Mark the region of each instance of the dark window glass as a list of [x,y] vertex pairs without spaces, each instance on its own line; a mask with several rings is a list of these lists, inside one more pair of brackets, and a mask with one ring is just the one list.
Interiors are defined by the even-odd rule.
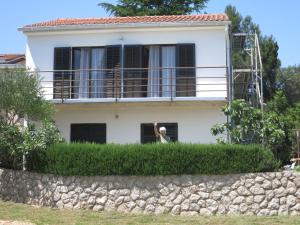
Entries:
[[193,44],[179,44],[177,45],[176,54],[176,67],[179,67],[176,72],[176,96],[179,97],[191,97],[196,96],[196,80],[195,73],[196,75],[195,66],[195,45]]
[[106,124],[98,123],[86,123],[82,124],[71,124],[71,142],[90,142],[102,144],[106,143]]
[[[157,139],[154,132],[154,125],[151,123],[145,123],[141,124],[141,143],[149,143],[156,142],[157,140]],[[167,132],[167,136],[169,136],[171,140],[171,141],[175,142],[178,141],[178,124],[176,123],[158,123],[158,130],[160,126],[161,127],[166,127]]]
[[120,97],[121,87],[121,75],[120,71],[121,63],[121,54],[122,54],[121,50],[121,46],[117,45],[115,46],[107,46],[105,47],[106,51],[106,68],[107,70],[105,78],[104,87],[104,92],[106,96],[106,97],[110,98],[111,97]]
[[146,97],[146,87],[143,76],[144,75],[142,67],[143,67],[143,46],[139,45],[125,45],[124,48],[124,97]]

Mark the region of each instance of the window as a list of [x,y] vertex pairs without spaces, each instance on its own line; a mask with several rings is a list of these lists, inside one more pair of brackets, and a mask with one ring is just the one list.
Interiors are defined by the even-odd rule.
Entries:
[[[56,71],[53,75],[53,81],[54,79],[53,86],[53,97],[54,99],[63,98],[70,98],[70,83],[71,73],[67,71],[62,71],[64,72],[58,71],[60,72]],[[54,70],[70,70],[71,68],[71,48],[69,47],[63,47],[59,48],[55,48],[54,51]]]
[[[143,68],[147,68],[149,69],[144,71],[143,79],[148,82],[141,85],[147,88],[146,93],[146,97],[191,97],[196,96],[196,80],[195,57],[195,44],[177,44],[175,45],[156,45],[142,46],[143,50],[142,62]],[[145,93],[144,88],[142,93]]]
[[179,97],[189,97],[196,96],[196,81],[195,54],[195,45],[193,44],[178,44],[176,47],[176,66],[178,67],[176,71],[176,96]]
[[84,123],[80,124],[71,124],[71,142],[90,142],[102,144],[106,143],[106,124],[100,123]]
[[[145,123],[141,124],[141,143],[146,144],[144,143],[149,143],[156,142],[157,140],[157,139],[154,132],[154,125],[151,123]],[[176,123],[158,123],[158,128],[164,126],[162,127],[166,127],[167,133],[167,134],[173,142],[178,141],[178,124]]]
[[[118,46],[92,47],[60,47],[54,49],[54,70],[67,70],[54,73],[54,99],[63,98],[94,98],[115,97],[120,96],[120,89],[121,85],[115,82],[122,80],[120,78],[121,52],[121,46],[117,45]],[[72,69],[77,71],[72,73],[67,71]]]
[[[54,49],[54,70],[66,70],[54,73],[54,98],[118,98],[122,97],[127,98],[152,97],[189,97],[196,96],[195,46],[194,44],[174,44],[170,45],[125,45],[122,49],[122,46],[118,45],[99,47],[62,47]],[[68,72],[71,69],[76,70],[74,73]],[[120,70],[122,65],[125,70]]]
[[143,54],[143,46],[139,45],[125,45],[124,48],[124,63],[123,86],[123,97],[127,97],[131,98],[136,97],[147,97],[146,94],[146,87],[145,82],[146,80],[144,76],[143,63],[144,59]]
[[78,71],[74,72],[73,93],[73,98],[97,98],[112,97],[116,97],[118,93],[117,89],[115,87],[115,81],[120,79],[120,74],[119,70],[120,66],[120,46],[108,46],[104,47],[93,47],[73,48],[73,69]]

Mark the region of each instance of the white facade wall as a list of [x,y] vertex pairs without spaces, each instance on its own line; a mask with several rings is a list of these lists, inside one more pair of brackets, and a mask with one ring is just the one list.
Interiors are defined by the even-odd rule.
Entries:
[[189,106],[178,106],[168,103],[157,105],[150,105],[139,106],[139,103],[133,104],[116,103],[119,105],[105,105],[97,104],[93,106],[85,105],[78,106],[74,105],[68,105],[62,108],[58,108],[58,111],[55,116],[56,124],[66,140],[70,141],[70,125],[73,123],[106,123],[107,129],[106,133],[107,139],[107,143],[140,143],[141,131],[141,123],[151,123],[155,122],[178,123],[178,142],[195,143],[215,143],[215,137],[211,135],[210,130],[213,125],[217,123],[225,122],[226,118],[220,110],[220,106],[215,107],[209,106],[200,106],[195,103],[193,105],[189,104]]
[[[195,43],[195,58],[197,67],[225,67],[223,68],[197,69],[197,101],[189,101],[183,104],[185,99],[181,99],[181,103],[171,102],[167,99],[163,102],[154,102],[164,100],[159,98],[147,102],[143,101],[135,103],[124,103],[127,99],[119,100],[123,103],[107,103],[115,99],[108,99],[105,103],[67,104],[57,104],[58,111],[55,116],[56,124],[66,140],[70,141],[70,124],[75,123],[107,123],[107,143],[140,143],[141,130],[140,132],[141,123],[163,122],[178,123],[178,138],[179,142],[204,143],[214,143],[215,139],[209,131],[214,124],[226,121],[226,117],[221,112],[220,108],[225,102],[227,96],[226,73],[227,58],[226,53],[226,38],[227,32],[225,26],[216,26],[212,27],[204,26],[203,27],[151,28],[132,28],[74,31],[51,31],[27,33],[26,62],[28,67],[34,70],[49,71],[41,73],[44,81],[50,81],[47,83],[43,82],[47,99],[52,99],[52,88],[54,56],[54,47],[80,47],[135,44],[136,45],[155,45],[189,43]],[[90,98],[82,101],[94,102]],[[217,79],[208,77],[223,77]],[[213,99],[219,99],[217,104]]]
[[[197,68],[197,97],[210,98],[221,98],[225,99],[227,97],[226,72],[226,31],[225,26],[219,26],[211,27],[203,26],[205,27],[169,28],[142,28],[102,30],[78,31],[43,32],[41,33],[28,33],[27,46],[26,51],[27,67],[44,71],[53,70],[54,50],[55,47],[79,47],[134,44],[135,45],[155,45],[170,44],[191,43],[195,44],[196,67],[225,67],[223,68]],[[44,83],[47,100],[52,98],[52,82]],[[52,72],[43,72],[44,81],[50,81],[53,79]],[[210,77],[224,77],[222,78],[208,78]]]

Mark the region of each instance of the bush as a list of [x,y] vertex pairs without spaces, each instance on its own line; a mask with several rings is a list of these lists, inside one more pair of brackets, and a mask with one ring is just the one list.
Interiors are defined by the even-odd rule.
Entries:
[[22,169],[23,163],[23,154],[27,155],[26,156],[26,168],[30,170],[33,168],[32,163],[39,163],[42,157],[35,158],[40,155],[42,156],[46,150],[56,143],[61,143],[64,141],[54,124],[54,123],[48,121],[44,121],[42,125],[38,128],[35,127],[34,124],[29,123],[28,127],[22,129],[16,125],[11,125],[7,123],[0,119],[0,167],[17,170]]
[[9,169],[21,169],[22,167],[22,150],[21,146],[23,142],[22,134],[18,128],[19,127],[7,125],[5,122],[0,119],[0,167],[6,168]]
[[[38,163],[45,163],[39,160],[45,151],[47,151],[50,147],[56,143],[63,143],[64,141],[57,128],[54,123],[46,120],[44,120],[42,126],[37,129],[34,125],[35,124],[30,124],[23,134],[23,138],[24,140],[22,145],[23,149],[23,150],[26,154],[26,160],[27,158],[26,166],[27,170],[32,170],[32,168],[38,166],[31,163],[33,163],[37,164]],[[40,164],[39,167],[41,166]]]
[[171,143],[173,144],[147,144],[143,145],[137,144],[120,145],[114,144],[103,145],[95,144],[85,144],[75,143],[73,144],[56,144],[49,150],[35,157],[36,162],[32,162],[33,167],[32,170],[39,172],[50,173],[62,175],[82,175],[86,176],[103,175],[155,175],[190,174],[219,174],[236,173],[255,172],[272,171],[276,169],[278,164],[270,150],[262,148],[257,145],[211,145],[189,144]]
[[226,133],[231,137],[231,142],[237,144],[254,143],[258,144],[262,143],[271,150],[277,159],[280,160],[282,165],[289,164],[293,149],[292,145],[293,143],[293,136],[294,132],[293,129],[297,128],[300,124],[300,105],[289,106],[286,98],[283,93],[279,91],[274,96],[272,100],[268,102],[263,112],[259,109],[251,106],[249,103],[244,100],[238,99],[233,101],[222,108],[223,114],[231,118],[231,121],[213,126],[211,131],[214,136],[222,134],[223,137]]

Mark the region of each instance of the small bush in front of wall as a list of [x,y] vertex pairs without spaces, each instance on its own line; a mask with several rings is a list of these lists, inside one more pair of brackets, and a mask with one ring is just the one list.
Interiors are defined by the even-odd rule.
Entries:
[[272,152],[257,145],[234,145],[220,144],[216,145],[184,144],[177,143],[167,144],[131,144],[125,145],[109,144],[105,145],[93,144],[73,143],[75,144],[57,144],[45,152],[34,157],[35,162],[31,162],[33,171],[63,175],[81,175],[85,176],[104,175],[150,175],[195,174],[217,174],[238,173],[255,172],[272,171],[276,169],[278,164],[273,155]]

